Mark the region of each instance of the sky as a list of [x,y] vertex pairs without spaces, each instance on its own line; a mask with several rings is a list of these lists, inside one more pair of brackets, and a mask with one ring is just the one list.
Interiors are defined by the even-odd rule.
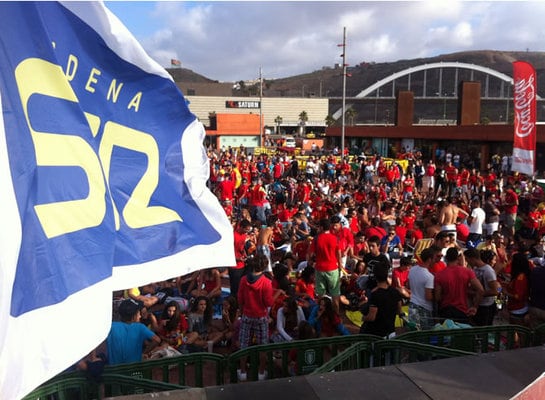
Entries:
[[182,66],[208,78],[224,82],[258,79],[261,68],[263,79],[276,79],[315,71],[342,62],[343,29],[346,28],[346,64],[356,65],[362,62],[390,62],[472,50],[545,51],[545,1],[470,1],[436,0],[432,1],[265,1],[213,2],[191,1],[187,2],[171,1],[106,1],[106,6],[127,26],[151,57],[164,67],[170,67],[171,59],[181,60]]

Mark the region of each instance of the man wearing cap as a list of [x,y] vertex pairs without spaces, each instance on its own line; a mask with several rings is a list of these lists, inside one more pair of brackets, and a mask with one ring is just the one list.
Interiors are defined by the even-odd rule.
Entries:
[[106,340],[108,353],[108,362],[113,365],[125,363],[140,362],[143,354],[142,349],[146,343],[146,348],[143,353],[148,356],[155,347],[161,343],[161,338],[140,322],[143,303],[130,298],[122,301],[119,306],[118,311],[121,321],[114,321]]

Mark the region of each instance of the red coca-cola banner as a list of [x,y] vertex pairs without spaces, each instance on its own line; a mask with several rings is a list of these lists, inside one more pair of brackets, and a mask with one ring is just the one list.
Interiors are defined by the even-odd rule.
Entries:
[[513,63],[513,71],[514,87],[513,91],[514,103],[514,141],[512,170],[529,175],[533,175],[535,167],[536,133],[536,94],[537,86],[535,70],[531,64],[521,61],[517,61]]

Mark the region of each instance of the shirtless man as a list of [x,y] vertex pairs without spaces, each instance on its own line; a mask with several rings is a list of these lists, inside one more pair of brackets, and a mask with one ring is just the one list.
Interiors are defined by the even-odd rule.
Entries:
[[267,225],[261,227],[258,237],[257,241],[256,250],[258,254],[262,254],[266,256],[268,260],[268,266],[265,271],[272,272],[271,251],[274,247],[273,242],[273,238],[274,228],[278,218],[276,215],[271,215],[267,217]]
[[441,231],[445,231],[449,233],[454,233],[454,237],[456,240],[456,224],[459,214],[463,214],[467,217],[469,214],[465,211],[454,204],[452,204],[448,198],[447,198],[439,202],[439,210],[438,221],[441,226]]

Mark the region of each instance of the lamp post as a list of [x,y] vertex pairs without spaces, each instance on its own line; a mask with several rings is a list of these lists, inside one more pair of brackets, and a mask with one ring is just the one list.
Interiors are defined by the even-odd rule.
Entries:
[[343,43],[340,45],[343,49],[342,57],[343,69],[342,94],[342,109],[341,130],[341,157],[345,156],[344,155],[345,143],[345,119],[346,97],[346,78],[347,74],[346,53],[346,27],[343,28]]
[[262,105],[262,99],[263,95],[262,88],[262,67],[260,67],[259,72],[259,83],[260,81],[259,94],[260,98],[259,105],[259,125],[260,133],[259,131],[260,139],[260,146],[264,148],[263,133],[263,126]]

